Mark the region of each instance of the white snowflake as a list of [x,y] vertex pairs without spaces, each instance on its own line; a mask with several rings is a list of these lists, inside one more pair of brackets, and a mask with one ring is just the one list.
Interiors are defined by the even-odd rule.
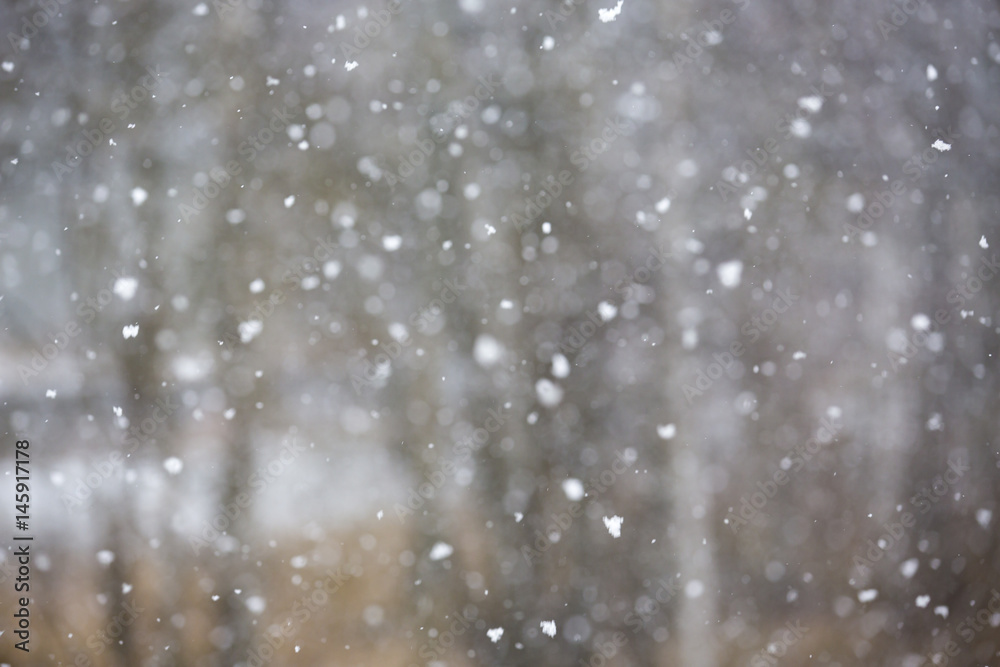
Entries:
[[555,353],[552,358],[552,373],[555,378],[566,378],[570,373],[570,364],[566,357],[560,353]]
[[598,311],[599,315],[604,322],[610,321],[616,317],[618,310],[616,306],[607,301],[603,301],[598,304]]
[[900,567],[900,571],[903,577],[908,579],[912,578],[917,571],[919,566],[919,560],[916,558],[912,558],[903,562]]
[[138,283],[137,279],[130,277],[120,277],[115,282],[113,288],[114,293],[124,301],[128,301],[132,299],[137,291]]
[[245,344],[250,342],[262,332],[263,328],[263,323],[258,320],[249,320],[238,325],[238,329],[241,341]]
[[485,334],[481,334],[476,338],[473,349],[473,356],[476,362],[483,368],[488,368],[499,362],[502,358],[504,351],[503,346],[492,336]]
[[618,0],[617,4],[614,8],[608,9],[599,9],[598,11],[599,19],[605,23],[613,21],[620,15],[623,5],[623,0]]
[[258,595],[254,595],[247,598],[245,602],[246,607],[252,614],[259,615],[266,609],[266,602],[264,598]]
[[178,475],[183,469],[183,461],[177,457],[169,457],[163,461],[163,468],[171,475]]
[[676,426],[672,423],[668,424],[662,425],[657,425],[657,433],[660,438],[664,440],[669,440],[673,438],[676,434]]
[[876,599],[878,595],[877,589],[869,589],[858,592],[858,600],[863,603],[867,603]]
[[437,561],[446,558],[452,554],[454,550],[452,546],[443,542],[437,542],[432,547],[428,557],[433,561]]
[[584,495],[584,487],[581,481],[575,478],[568,478],[562,482],[562,488],[567,498],[571,501],[575,502],[583,499]]
[[740,284],[743,267],[743,263],[739,260],[733,260],[723,263],[717,266],[717,274],[720,281],[724,287],[730,288],[734,288]]
[[536,382],[536,394],[539,401],[546,407],[555,407],[561,403],[564,393],[563,389],[558,385],[546,378],[542,378]]

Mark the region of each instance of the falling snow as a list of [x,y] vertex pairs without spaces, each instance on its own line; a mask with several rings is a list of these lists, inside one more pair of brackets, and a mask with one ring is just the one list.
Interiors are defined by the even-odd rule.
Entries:
[[598,9],[599,20],[605,23],[614,21],[621,13],[624,0],[618,0],[618,1],[615,7],[608,9]]
[[574,478],[570,478],[562,481],[562,488],[568,500],[576,502],[582,500],[584,497],[584,484],[579,480]]
[[428,556],[430,560],[435,561],[443,560],[451,555],[454,551],[452,546],[443,542],[438,542],[433,545]]
[[138,282],[135,278],[129,277],[122,277],[117,279],[114,285],[113,290],[116,295],[124,301],[129,301],[135,296],[138,286]]
[[616,515],[609,518],[608,516],[603,517],[603,521],[610,535],[614,538],[619,538],[621,535],[621,528],[623,521],[622,517]]

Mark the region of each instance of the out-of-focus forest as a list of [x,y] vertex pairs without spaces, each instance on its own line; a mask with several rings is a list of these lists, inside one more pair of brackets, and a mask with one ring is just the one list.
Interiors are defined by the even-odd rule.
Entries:
[[[315,2],[307,0],[13,0],[0,7],[0,406],[4,479],[0,499],[0,662],[17,665],[250,667],[291,665],[848,666],[993,665],[1000,659],[1000,545],[998,541],[1000,262],[1000,7],[991,1],[621,0]],[[30,441],[31,653],[16,649],[15,440]]]

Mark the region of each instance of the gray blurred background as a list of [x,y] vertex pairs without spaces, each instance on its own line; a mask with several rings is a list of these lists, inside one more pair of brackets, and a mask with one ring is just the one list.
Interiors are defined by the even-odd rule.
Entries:
[[422,2],[14,0],[0,10],[0,414],[4,433],[2,526],[14,526],[14,439],[31,441],[32,652],[14,650],[13,541],[0,568],[0,662],[22,665],[427,665],[894,666],[996,664],[1000,641],[1000,553],[997,529],[1000,119],[1000,10],[995,2],[718,1]]

